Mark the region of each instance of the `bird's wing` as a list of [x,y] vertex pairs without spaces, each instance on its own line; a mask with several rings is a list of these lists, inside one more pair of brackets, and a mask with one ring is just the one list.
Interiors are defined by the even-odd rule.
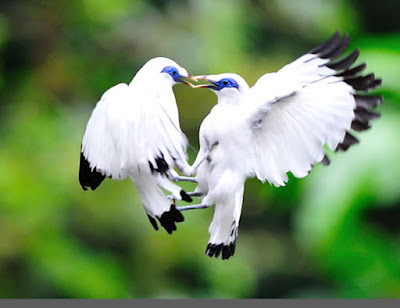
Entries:
[[130,95],[128,85],[121,83],[111,88],[104,93],[92,112],[86,127],[83,138],[82,143],[79,176],[79,180],[82,187],[85,191],[89,187],[93,190],[97,188],[105,177],[110,177],[114,179],[121,179],[127,176],[126,172],[121,170],[120,157],[117,151],[117,142],[112,133],[120,130],[122,124],[114,120],[111,112],[113,105],[122,104],[129,100]]
[[132,89],[135,93],[135,98],[143,102],[137,106],[136,112],[138,116],[135,120],[135,129],[137,133],[135,134],[136,156],[139,161],[140,165],[146,164],[154,172],[164,173],[171,168],[176,167],[181,171],[187,165],[186,148],[187,144],[187,140],[179,125],[178,111],[174,95],[171,88],[164,92],[158,93],[151,89],[140,89],[136,86]]
[[360,54],[357,49],[342,59],[334,61],[332,59],[342,54],[348,44],[348,35],[342,39],[338,32],[325,43],[284,67],[276,73],[263,75],[248,92],[245,98],[247,109],[251,111],[248,120],[248,124],[253,133],[254,166],[252,171],[260,180],[268,182],[276,186],[283,185],[288,180],[287,172],[291,172],[295,177],[303,177],[307,175],[315,163],[329,164],[329,160],[324,151],[325,144],[332,150],[346,150],[350,146],[358,141],[348,130],[361,131],[370,128],[369,121],[380,116],[370,110],[381,103],[382,97],[361,95],[357,91],[365,92],[380,85],[381,80],[375,79],[374,75],[360,76],[365,67],[364,63],[352,68],[351,66]]
[[123,84],[118,84],[105,92],[95,107],[87,124],[82,143],[80,174],[79,178],[83,188],[89,187],[95,189],[106,176],[115,179],[122,179],[128,176],[128,170],[144,168],[150,172],[165,173],[174,166],[183,168],[186,161],[186,145],[187,141],[179,126],[176,105],[172,90],[161,94],[145,87],[134,87]]

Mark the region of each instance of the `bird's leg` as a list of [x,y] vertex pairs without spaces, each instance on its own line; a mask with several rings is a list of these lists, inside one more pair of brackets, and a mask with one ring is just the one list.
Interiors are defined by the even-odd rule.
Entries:
[[186,206],[176,207],[177,210],[182,211],[194,209],[203,209],[208,208],[212,205],[200,204],[195,204],[197,205],[192,205]]
[[179,186],[175,183],[174,183],[168,178],[163,175],[159,174],[156,177],[158,185],[167,191],[168,191],[172,194],[168,197],[168,199],[173,200],[183,200],[187,202],[192,202],[192,201],[191,197],[187,195],[185,191]]
[[197,183],[198,182],[196,178],[195,177],[179,176],[177,172],[176,171],[171,169],[169,175],[170,179],[176,182],[185,181]]
[[[200,197],[204,195],[205,194],[203,194],[199,192],[189,192],[185,194],[189,195],[187,196],[194,197]],[[174,195],[171,194],[171,195],[166,196],[169,197],[167,198],[171,200],[175,200],[175,199]]]
[[173,178],[173,180],[178,182],[180,181],[184,181],[198,183],[197,179],[194,177],[178,176],[177,176]]
[[205,136],[204,138],[206,146],[204,150],[202,155],[198,155],[196,158],[196,159],[191,168],[191,174],[193,174],[197,172],[197,170],[202,163],[206,160],[209,160],[210,158],[210,154],[214,147],[218,145],[218,141],[214,142],[214,144],[210,146],[210,144],[207,138]]
[[188,192],[187,194],[192,197],[199,197],[203,196],[203,194],[199,192]]

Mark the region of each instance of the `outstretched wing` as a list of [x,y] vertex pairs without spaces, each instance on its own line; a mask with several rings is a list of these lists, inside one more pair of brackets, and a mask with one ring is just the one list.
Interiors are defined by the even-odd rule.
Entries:
[[332,60],[341,55],[348,45],[349,39],[347,35],[343,39],[338,31],[327,42],[287,65],[276,73],[263,75],[248,92],[246,98],[247,108],[251,108],[251,115],[248,119],[248,124],[253,132],[253,149],[255,157],[254,174],[262,181],[267,181],[276,186],[284,185],[288,179],[287,172],[291,172],[295,177],[305,177],[310,171],[315,163],[329,164],[329,160],[324,151],[325,144],[332,150],[345,150],[359,141],[348,131],[362,131],[370,128],[369,120],[379,117],[378,113],[370,111],[375,107],[380,104],[383,99],[379,96],[367,96],[358,92],[365,92],[380,85],[382,80],[377,80],[373,74],[363,76],[359,75],[366,67],[365,63],[351,67],[360,53],[357,49],[341,60]]
[[85,132],[83,137],[81,150],[79,176],[79,181],[84,191],[88,188],[95,190],[101,183],[105,177],[110,177],[114,179],[122,179],[128,175],[121,169],[120,156],[117,151],[116,146],[117,141],[113,137],[112,131],[119,130],[121,124],[116,121],[112,121],[112,117],[110,117],[110,112],[112,105],[119,105],[129,101],[130,95],[128,85],[121,83],[111,88],[105,92],[95,107],[87,124]]

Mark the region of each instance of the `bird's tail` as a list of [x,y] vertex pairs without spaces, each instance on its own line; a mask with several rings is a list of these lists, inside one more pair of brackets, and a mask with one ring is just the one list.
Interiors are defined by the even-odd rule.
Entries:
[[150,221],[155,230],[159,230],[156,218],[163,228],[170,234],[177,229],[175,224],[178,222],[183,222],[184,218],[180,211],[177,210],[174,204],[172,204],[166,195],[162,191],[158,186],[156,179],[150,176],[148,177],[141,176],[141,178],[135,177],[135,179],[132,179],[138,189],[139,194],[142,202],[147,214]]
[[209,227],[210,238],[206,249],[205,254],[209,256],[218,258],[219,254],[225,260],[234,255],[236,244],[236,238],[238,234],[238,230],[243,200],[243,188],[242,188],[231,196],[218,201],[215,204],[215,209],[213,219]]

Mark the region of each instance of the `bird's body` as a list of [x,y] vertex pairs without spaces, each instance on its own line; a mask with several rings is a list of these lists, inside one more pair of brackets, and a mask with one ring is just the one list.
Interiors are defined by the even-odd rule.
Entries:
[[360,96],[359,91],[367,91],[378,86],[381,82],[372,75],[364,76],[357,75],[365,68],[365,63],[351,69],[350,67],[359,55],[357,50],[340,61],[331,61],[335,57],[341,55],[348,43],[348,37],[341,39],[338,32],[329,41],[284,67],[276,73],[263,75],[250,90],[242,77],[233,73],[203,76],[213,84],[198,86],[210,88],[218,95],[218,103],[202,123],[199,134],[200,148],[195,164],[200,161],[208,150],[207,159],[198,166],[196,177],[199,182],[195,192],[202,196],[201,207],[215,205],[214,218],[209,228],[210,238],[206,251],[206,255],[227,259],[234,254],[237,234],[243,199],[244,185],[247,178],[256,177],[263,182],[267,181],[277,187],[284,185],[288,181],[287,172],[299,178],[306,177],[316,163],[330,164],[324,149],[325,145],[332,150],[344,150],[358,142],[349,130],[361,131],[369,128],[369,121],[379,116],[370,110],[382,102],[380,96]]
[[122,83],[111,88],[104,93],[94,109],[86,127],[82,142],[81,159],[79,175],[79,181],[85,191],[89,187],[93,190],[97,188],[105,177],[121,180],[129,177],[136,186],[146,211],[153,226],[158,229],[155,218],[159,219],[162,226],[170,233],[176,229],[175,222],[183,221],[183,216],[179,213],[164,194],[160,187],[170,191],[177,200],[189,198],[180,187],[170,181],[172,168],[176,167],[183,172],[188,166],[186,159],[186,150],[187,140],[180,128],[178,111],[172,86],[178,82],[183,82],[180,78],[189,76],[185,69],[169,59],[159,57],[148,61],[135,76],[129,85]]
[[198,183],[195,192],[204,196],[201,203],[208,206],[215,204],[214,218],[209,227],[210,239],[206,250],[210,253],[219,250],[223,258],[227,258],[234,253],[237,233],[242,206],[244,189],[244,184],[247,178],[252,176],[253,158],[249,150],[252,146],[252,132],[248,129],[245,115],[248,111],[239,101],[233,104],[222,99],[211,111],[202,123],[199,131],[200,139],[200,153],[207,147],[206,143],[211,144],[217,144],[212,150],[207,160],[202,163],[197,170],[196,177]]

